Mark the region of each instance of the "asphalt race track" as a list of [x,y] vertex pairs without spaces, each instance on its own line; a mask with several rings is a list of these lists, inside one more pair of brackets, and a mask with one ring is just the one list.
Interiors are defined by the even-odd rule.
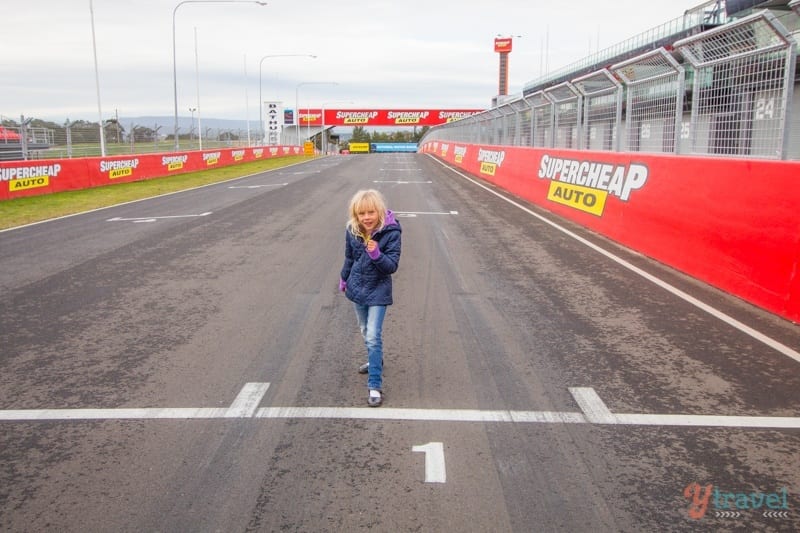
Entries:
[[[690,279],[420,154],[334,156],[219,184],[0,232],[0,531],[118,532],[365,531],[399,532],[664,531],[800,531],[800,328]],[[367,408],[366,378],[356,372],[365,355],[352,307],[336,287],[343,257],[346,202],[360,187],[383,190],[403,228],[403,251],[384,331],[386,401],[381,408]]]

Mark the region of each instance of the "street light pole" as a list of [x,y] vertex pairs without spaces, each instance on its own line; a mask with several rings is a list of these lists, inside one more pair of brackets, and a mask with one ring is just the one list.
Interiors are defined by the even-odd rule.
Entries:
[[174,124],[175,150],[179,151],[178,132],[178,108],[177,89],[176,44],[176,12],[181,5],[189,3],[254,3],[261,6],[267,6],[266,2],[255,0],[183,0],[176,5],[173,10],[172,21],[173,66],[173,78],[174,100]]
[[245,89],[245,110],[246,120],[247,142],[247,146],[250,147],[252,146],[251,141],[251,135],[249,117],[249,107],[248,92],[247,61],[247,57],[244,53],[244,67]]
[[276,55],[266,55],[262,57],[259,62],[259,126],[260,142],[263,144],[265,140],[265,132],[263,128],[263,108],[262,85],[262,69],[263,61],[268,58],[287,57],[307,57],[316,59],[317,55],[307,54],[280,54]]
[[95,31],[93,7],[92,0],[89,3],[91,19],[92,38],[94,58],[95,75],[97,99],[97,103],[99,119],[101,157],[105,157],[106,153],[105,144],[105,136],[101,105],[99,81],[99,73],[98,68],[96,46]]
[[190,107],[189,110],[191,114],[191,119],[192,123],[190,131],[190,147],[193,141],[194,121],[194,112],[198,109],[195,107]]
[[[297,141],[299,145],[300,112],[299,107],[299,87],[306,85],[320,85],[324,84],[333,85],[339,85],[338,82],[313,81],[311,82],[302,82],[296,85],[296,96],[295,107],[297,116],[295,121],[297,129]],[[306,140],[310,139],[310,120],[307,120],[307,135]]]

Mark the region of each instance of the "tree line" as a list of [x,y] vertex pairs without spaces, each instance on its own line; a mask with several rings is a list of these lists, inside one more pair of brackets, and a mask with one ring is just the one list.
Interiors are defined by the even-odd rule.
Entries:
[[[39,119],[32,119],[27,123],[26,128],[46,129],[53,132],[53,138],[62,141],[67,138],[67,130],[69,130],[71,142],[76,144],[87,143],[100,143],[100,129],[98,123],[84,120],[67,121],[63,124]],[[156,129],[143,126],[134,126],[129,133],[119,120],[111,119],[104,121],[103,128],[106,142],[130,142],[132,134],[134,142],[154,142],[158,133]],[[6,127],[17,129],[22,126],[15,121],[8,119],[3,119],[0,124]],[[188,132],[185,137],[189,138]],[[173,138],[172,134],[168,138]]]
[[360,142],[379,143],[383,142],[390,143],[418,143],[423,136],[431,128],[428,126],[424,126],[420,128],[414,127],[413,130],[402,130],[390,132],[382,131],[367,131],[365,127],[361,126],[357,126],[353,128],[352,135],[349,142]]
[[[26,127],[33,128],[41,128],[53,131],[53,137],[57,140],[67,139],[66,129],[70,129],[71,142],[76,144],[85,143],[99,143],[99,128],[98,123],[84,120],[67,121],[63,124],[33,118]],[[351,142],[362,142],[417,143],[430,128],[426,125],[420,128],[406,129],[394,131],[376,130],[368,131],[362,126],[355,126],[352,132]],[[106,142],[153,142],[157,140],[161,127],[156,125],[152,128],[146,126],[134,125],[129,133],[118,120],[112,118],[105,121],[103,127]],[[236,141],[239,137],[235,132],[220,132],[220,140]],[[19,128],[20,124],[12,120],[3,118],[0,124],[12,128]],[[179,133],[179,140],[188,140],[193,137],[197,137],[195,132]],[[171,132],[163,137],[167,140],[173,140],[174,136]]]

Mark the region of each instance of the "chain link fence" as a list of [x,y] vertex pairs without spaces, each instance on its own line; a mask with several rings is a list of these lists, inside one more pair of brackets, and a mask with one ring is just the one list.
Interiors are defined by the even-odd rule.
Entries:
[[617,127],[621,120],[623,88],[620,82],[606,70],[603,70],[577,78],[573,83],[574,87],[581,93],[583,100],[583,127],[581,148],[592,150],[619,150]]
[[[64,158],[101,156],[100,124],[82,121],[68,122],[62,125],[32,126],[30,120],[23,117],[17,122],[4,117],[0,124],[0,160],[60,159]],[[164,130],[171,130],[172,126],[155,124],[149,125],[130,124],[126,126],[111,119],[103,127],[106,156],[121,155],[137,153],[175,152],[174,134],[163,135]],[[179,150],[193,150],[247,146],[255,140],[251,132],[239,129],[227,129],[205,128],[200,137],[194,130],[189,133],[179,135]]]
[[668,153],[679,152],[680,148],[677,137],[682,119],[685,84],[685,69],[665,49],[661,48],[613,66],[611,70],[622,81],[627,90],[626,150],[631,151],[656,152]]
[[796,44],[790,32],[769,11],[760,11],[736,21],[686,37],[623,61],[523,95],[480,114],[432,128],[421,142],[434,140],[547,148],[707,155],[730,157],[800,160],[800,114],[792,116],[797,59]]
[[770,13],[759,16],[753,16],[687,39],[676,42],[675,46],[688,61],[693,69],[691,130],[694,134],[688,147],[690,153],[771,158],[781,158],[787,152],[788,134],[786,126],[792,97],[796,61],[794,43],[783,27]]

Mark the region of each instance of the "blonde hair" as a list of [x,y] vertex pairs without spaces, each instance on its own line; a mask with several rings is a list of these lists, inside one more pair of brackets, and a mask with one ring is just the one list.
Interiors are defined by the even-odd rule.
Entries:
[[350,233],[357,237],[362,237],[365,241],[366,238],[358,221],[358,212],[373,209],[378,212],[379,221],[376,231],[383,229],[385,225],[387,209],[385,199],[379,191],[372,189],[364,189],[355,193],[351,199],[349,205],[349,218],[347,224],[347,228]]

